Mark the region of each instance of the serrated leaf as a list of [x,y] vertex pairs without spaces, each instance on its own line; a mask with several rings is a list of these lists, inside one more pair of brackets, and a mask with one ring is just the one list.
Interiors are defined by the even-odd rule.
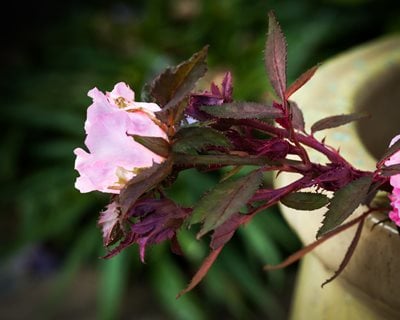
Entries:
[[384,154],[380,159],[378,162],[378,163],[382,163],[395,153],[400,150],[400,140],[398,140],[389,148],[387,150]]
[[400,174],[400,164],[395,164],[390,166],[382,167],[381,172],[382,176],[389,177],[395,175]]
[[215,250],[225,245],[232,237],[237,229],[245,222],[249,221],[249,217],[245,215],[239,213],[235,213],[224,223],[214,230],[211,238],[210,247]]
[[328,206],[329,210],[325,213],[325,217],[322,223],[322,227],[318,230],[317,237],[321,237],[328,232],[338,227],[342,222],[348,218],[363,201],[366,197],[372,181],[372,176],[368,175],[353,181],[341,189],[335,192]]
[[[145,85],[144,96],[150,96],[152,100],[161,106],[163,110],[155,114],[160,117],[165,117],[166,113],[173,113],[176,121],[181,115],[184,109],[181,104],[187,97],[193,89],[198,80],[203,77],[207,70],[206,58],[208,50],[208,45],[187,60],[177,66],[172,68],[168,68],[162,73],[149,85]],[[177,108],[180,110],[175,110]]]
[[305,123],[303,113],[296,103],[293,101],[289,101],[289,106],[291,111],[292,117],[292,124],[294,128],[295,129],[304,132],[305,130]]
[[121,191],[119,197],[119,202],[121,207],[122,213],[122,221],[126,215],[129,210],[134,204],[140,196],[149,191],[155,187],[167,177],[170,173],[172,169],[173,164],[171,159],[168,159],[160,164],[153,163],[153,167],[145,168],[129,181]]
[[314,75],[317,70],[319,66],[320,65],[317,65],[309,69],[297,78],[289,87],[286,91],[285,94],[285,98],[288,99],[294,93],[310,80],[310,78]]
[[262,174],[260,171],[256,170],[245,176],[235,180],[231,179],[224,181],[216,186],[198,202],[197,206],[194,208],[191,221],[191,224],[203,222],[203,226],[196,237],[200,237],[224,223],[234,214],[238,212],[248,201],[259,187],[262,181]]
[[330,199],[326,195],[317,193],[305,192],[295,192],[288,195],[280,199],[283,204],[288,207],[299,210],[315,210],[321,208],[325,206],[329,203]]
[[273,119],[282,117],[282,112],[278,109],[268,105],[258,103],[250,102],[233,102],[229,103],[215,106],[201,106],[200,109],[205,112],[211,115],[219,118],[242,119],[253,119],[266,118]]
[[220,132],[214,129],[206,127],[188,127],[182,129],[177,132],[176,136],[176,140],[172,147],[173,151],[177,153],[185,153],[197,155],[197,151],[203,150],[206,146],[216,146],[230,148],[231,144],[227,137],[226,137]]
[[287,47],[285,38],[273,12],[269,12],[269,23],[268,34],[265,51],[265,64],[267,73],[272,86],[278,96],[283,100],[285,100],[286,84],[286,73],[287,51]]
[[319,131],[344,125],[349,123],[355,121],[368,117],[370,115],[354,113],[352,114],[347,114],[332,116],[322,119],[313,124],[311,128],[311,132],[314,133],[318,131]]
[[141,136],[139,135],[131,135],[135,141],[139,143],[158,155],[163,156],[161,157],[167,158],[169,154],[170,145],[169,145],[168,141],[160,137]]

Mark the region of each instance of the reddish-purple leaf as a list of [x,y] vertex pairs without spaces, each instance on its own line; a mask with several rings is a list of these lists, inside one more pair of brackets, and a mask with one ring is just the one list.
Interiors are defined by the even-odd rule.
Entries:
[[287,53],[286,42],[285,38],[273,12],[269,12],[269,22],[268,35],[266,44],[265,55],[265,60],[266,70],[270,81],[272,86],[276,93],[283,101],[285,100],[286,84],[286,71]]
[[387,159],[395,153],[400,150],[400,140],[398,140],[389,148],[387,150],[378,162],[378,164],[380,164],[387,160]]
[[305,123],[303,113],[296,103],[293,101],[289,101],[290,111],[291,109],[292,120],[292,124],[294,129],[304,132],[305,130]]
[[268,105],[258,103],[250,102],[233,102],[215,106],[203,106],[199,109],[211,115],[219,118],[240,119],[254,119],[265,118],[272,119],[279,118],[283,116],[282,111],[278,109]]
[[240,213],[235,213],[223,224],[216,228],[211,238],[210,247],[215,250],[224,245],[231,239],[237,229],[245,222],[247,222],[248,218],[246,215],[238,214]]
[[364,219],[359,222],[359,223],[355,234],[352,240],[350,245],[347,250],[345,255],[339,267],[335,272],[333,276],[325,281],[321,286],[322,287],[329,283],[339,276],[345,268],[349,262],[355,250],[360,239],[364,223]]
[[172,114],[176,123],[180,119],[184,110],[183,106],[187,103],[181,104],[188,96],[193,89],[198,80],[203,77],[207,70],[206,57],[207,59],[208,46],[203,48],[203,49],[196,53],[189,59],[183,62],[176,67],[168,68],[155,79],[151,84],[146,86],[146,91],[144,95],[161,106],[163,110],[156,113],[157,117],[164,119],[167,114]]
[[215,250],[212,250],[208,257],[204,260],[201,266],[197,272],[192,279],[188,286],[178,294],[176,298],[180,297],[184,294],[190,291],[200,283],[207,273],[220,253],[223,247],[224,246],[222,246]]
[[309,69],[305,72],[291,84],[285,93],[285,99],[289,99],[289,97],[299,89],[310,80],[310,78],[314,75],[317,70],[319,66],[320,65],[317,65]]
[[328,206],[329,210],[325,213],[321,228],[317,231],[317,237],[320,237],[329,231],[333,230],[336,228],[353,213],[356,208],[364,201],[368,193],[372,180],[372,176],[368,175],[353,181],[337,191],[335,193]]
[[318,131],[319,131],[344,125],[354,121],[369,117],[369,115],[363,114],[354,113],[352,114],[347,114],[332,116],[322,119],[313,124],[311,128],[311,132],[314,133]]
[[231,72],[226,72],[222,82],[222,96],[223,96],[225,101],[227,102],[231,102],[232,98],[233,89],[232,78]]

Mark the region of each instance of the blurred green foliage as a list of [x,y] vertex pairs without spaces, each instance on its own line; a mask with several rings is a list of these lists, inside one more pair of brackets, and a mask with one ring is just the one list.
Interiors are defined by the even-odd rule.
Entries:
[[[300,245],[276,210],[272,209],[260,215],[239,233],[226,248],[200,288],[176,301],[174,296],[185,286],[208,249],[205,241],[196,241],[191,231],[183,231],[180,237],[186,258],[174,256],[165,245],[155,246],[148,255],[146,265],[139,264],[136,249],[132,248],[110,261],[97,260],[103,253],[100,231],[96,227],[98,213],[108,201],[106,196],[94,193],[82,195],[72,187],[75,179],[73,149],[84,144],[83,124],[89,100],[85,93],[94,86],[109,91],[117,81],[126,81],[139,94],[142,85],[165,67],[182,61],[206,44],[210,44],[208,81],[225,70],[232,70],[235,84],[234,97],[242,100],[263,99],[269,87],[263,65],[263,50],[267,25],[267,11],[274,9],[288,40],[289,79],[293,79],[307,68],[347,48],[384,34],[400,31],[400,4],[395,1],[343,0],[309,1],[204,0],[153,0],[110,3],[103,1],[67,2],[63,4],[44,3],[42,8],[29,5],[19,18],[20,23],[14,24],[12,15],[1,22],[12,32],[3,38],[7,47],[1,52],[2,76],[0,84],[3,105],[0,111],[0,123],[2,127],[0,175],[1,181],[0,203],[2,211],[0,234],[2,260],[12,258],[20,249],[32,244],[43,244],[62,261],[58,271],[58,281],[49,312],[55,312],[65,289],[81,266],[89,263],[99,271],[98,314],[100,319],[115,319],[124,310],[128,310],[131,299],[126,292],[129,286],[145,286],[152,291],[152,303],[160,306],[172,319],[257,318],[283,319],[287,313],[288,295],[294,269],[264,273],[260,267],[266,263],[277,263]],[[219,179],[217,174],[202,174],[191,170],[181,174],[170,193],[173,198],[185,205],[191,205]],[[135,310],[130,310],[129,316],[135,316]]]

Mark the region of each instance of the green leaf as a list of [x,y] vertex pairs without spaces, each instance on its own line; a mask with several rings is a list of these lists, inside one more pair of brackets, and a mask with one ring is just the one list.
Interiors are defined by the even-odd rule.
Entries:
[[170,173],[172,169],[173,164],[171,159],[168,159],[160,164],[153,163],[153,166],[142,170],[126,184],[126,185],[121,191],[119,197],[119,202],[121,206],[122,214],[122,221],[125,218],[126,214],[140,196],[149,191],[155,187],[167,177]]
[[206,73],[207,69],[206,58],[207,58],[208,46],[203,48],[203,49],[196,53],[189,59],[183,62],[176,67],[168,68],[162,73],[150,84],[145,86],[143,95],[146,97],[151,97],[153,102],[155,102],[161,106],[163,110],[157,113],[156,113],[158,117],[165,118],[167,114],[172,114],[174,118],[175,122],[180,118],[184,110],[182,103],[193,89],[198,80]]
[[243,119],[247,119],[266,118],[273,119],[282,117],[282,112],[278,109],[268,105],[258,103],[250,102],[233,102],[229,103],[215,106],[204,106],[200,107],[201,110],[213,116],[220,118]]
[[326,195],[317,193],[305,192],[296,192],[288,195],[280,199],[283,204],[288,207],[299,210],[315,210],[321,208],[325,206],[329,203],[330,199]]
[[202,150],[208,146],[217,146],[229,148],[231,145],[230,141],[220,132],[214,129],[206,127],[189,127],[181,129],[177,132],[176,136],[176,140],[172,147],[173,151],[179,153],[197,154],[197,152]]
[[318,131],[319,131],[344,125],[354,121],[369,117],[369,115],[363,114],[354,113],[352,114],[346,114],[333,116],[322,119],[313,124],[311,128],[311,132],[314,133]]
[[367,195],[370,186],[372,181],[372,176],[368,175],[353,181],[341,189],[335,192],[328,206],[329,210],[326,212],[325,217],[322,223],[322,227],[318,230],[317,237],[320,237],[328,232],[333,230],[336,228],[353,213],[356,208],[360,205]]
[[191,222],[191,224],[203,222],[203,225],[197,236],[198,238],[221,225],[242,208],[253,195],[260,185],[262,181],[262,173],[257,170],[239,179],[229,179],[219,184],[201,199],[193,211]]
[[265,51],[265,64],[267,73],[272,86],[279,97],[283,100],[285,99],[286,85],[286,79],[287,47],[285,38],[273,12],[269,12],[269,23],[268,34]]
[[165,158],[167,158],[169,154],[169,152],[170,146],[168,141],[160,137],[141,136],[139,135],[131,135],[135,141],[139,143],[147,148],[153,152]]

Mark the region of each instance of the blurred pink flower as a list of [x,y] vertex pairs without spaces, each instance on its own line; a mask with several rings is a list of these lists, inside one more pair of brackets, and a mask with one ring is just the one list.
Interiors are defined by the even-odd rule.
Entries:
[[161,137],[167,140],[167,136],[157,123],[154,112],[162,110],[157,104],[136,102],[134,93],[124,82],[117,83],[113,90],[104,94],[96,88],[89,91],[88,95],[94,101],[87,111],[87,119],[85,123],[85,131],[87,135],[85,143],[90,153],[80,148],[73,150],[76,156],[75,168],[80,174],[76,181],[75,186],[81,193],[97,190],[102,192],[118,194],[127,182],[136,175],[138,169],[152,166],[153,162],[158,163],[162,162],[164,158],[154,153],[135,141],[129,135],[135,134],[143,136]]
[[[393,187],[392,193],[389,197],[391,201],[392,210],[389,213],[389,218],[399,226],[400,226],[400,174],[390,176],[390,183]],[[386,166],[392,166],[390,165],[400,164],[400,152],[397,152],[391,156],[385,163]],[[391,140],[390,147],[400,139],[400,135],[398,135]]]

